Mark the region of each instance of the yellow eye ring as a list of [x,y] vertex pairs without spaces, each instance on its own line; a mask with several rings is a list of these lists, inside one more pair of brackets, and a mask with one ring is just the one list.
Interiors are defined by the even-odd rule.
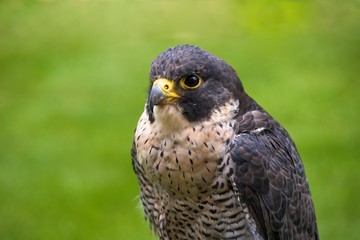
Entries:
[[191,74],[181,79],[180,82],[181,87],[185,89],[194,89],[198,88],[202,84],[203,80],[198,76],[194,74]]

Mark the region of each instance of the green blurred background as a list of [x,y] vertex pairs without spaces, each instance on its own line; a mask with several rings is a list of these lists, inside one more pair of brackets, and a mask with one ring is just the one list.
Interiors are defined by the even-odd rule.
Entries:
[[307,172],[316,208],[321,239],[357,239],[360,227],[359,128],[360,78],[360,2],[327,0],[301,1],[124,1],[48,0],[36,1],[4,0],[0,2],[0,239],[54,240],[61,239],[153,239],[138,204],[138,185],[131,168],[130,151],[133,131],[144,106],[150,63],[160,52],[171,46],[183,43],[196,44],[224,59],[236,69],[248,93],[286,127],[296,142]]

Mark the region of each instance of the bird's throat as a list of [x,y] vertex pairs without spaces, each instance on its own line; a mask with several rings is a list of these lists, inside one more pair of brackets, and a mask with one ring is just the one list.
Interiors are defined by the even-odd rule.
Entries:
[[186,128],[190,127],[192,123],[191,123],[186,119],[177,105],[173,105],[167,104],[166,105],[162,105],[154,106],[154,110],[153,112],[155,120],[154,123],[157,126],[158,130],[164,133],[169,133],[178,132],[185,128]]

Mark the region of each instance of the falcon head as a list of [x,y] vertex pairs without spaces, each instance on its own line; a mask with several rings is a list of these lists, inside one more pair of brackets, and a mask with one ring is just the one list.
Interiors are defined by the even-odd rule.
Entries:
[[242,85],[236,73],[231,66],[221,59],[209,53],[198,47],[189,45],[181,45],[169,49],[160,54],[152,63],[150,74],[150,88],[146,106],[147,113],[151,122],[156,121],[165,125],[169,125],[173,128],[179,127],[205,121],[222,121],[224,117],[230,118],[236,116],[245,102],[246,96]]

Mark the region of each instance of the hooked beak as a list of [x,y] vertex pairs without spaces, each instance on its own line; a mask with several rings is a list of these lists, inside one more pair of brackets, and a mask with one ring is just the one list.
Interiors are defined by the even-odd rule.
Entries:
[[177,93],[175,92],[174,87],[174,83],[171,81],[167,79],[163,78],[159,78],[154,82],[151,90],[149,96],[149,100],[150,108],[153,112],[153,107],[156,105],[160,105],[167,104],[171,103],[174,99],[182,97]]

